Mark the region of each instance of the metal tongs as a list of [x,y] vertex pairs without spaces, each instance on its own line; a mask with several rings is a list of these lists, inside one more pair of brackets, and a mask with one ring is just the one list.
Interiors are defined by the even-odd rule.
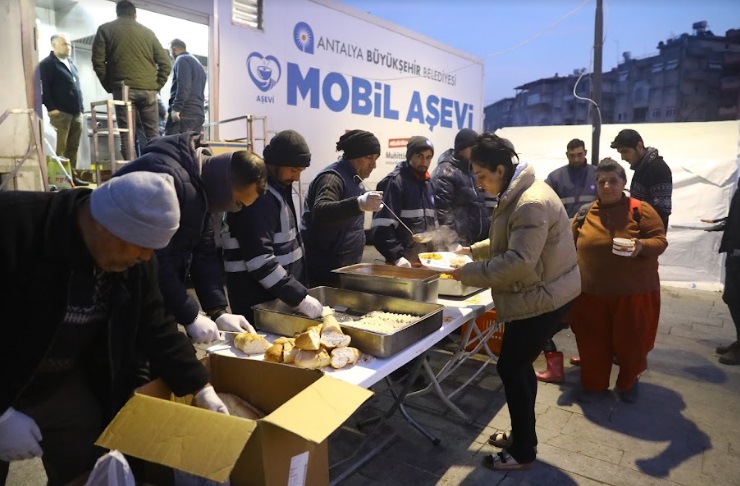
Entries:
[[[408,230],[412,237],[414,236],[414,232],[397,216],[389,206],[384,204],[383,206],[391,213],[406,230]],[[364,185],[365,185],[365,181],[357,174],[353,175],[358,181]]]

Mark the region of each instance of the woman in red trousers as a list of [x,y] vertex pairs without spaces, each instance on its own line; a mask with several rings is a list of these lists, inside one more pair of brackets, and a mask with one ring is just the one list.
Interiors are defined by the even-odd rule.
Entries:
[[[622,400],[633,402],[637,397],[639,376],[647,367],[647,354],[653,349],[659,319],[660,303],[660,282],[658,272],[658,256],[664,252],[667,246],[664,227],[659,215],[648,203],[635,200],[623,194],[626,183],[625,169],[612,159],[604,159],[597,168],[597,186],[598,198],[585,215],[581,213],[573,219],[572,224],[582,282],[582,292],[572,305],[570,316],[581,359],[581,399],[588,402],[589,396],[608,390],[613,357],[617,358],[619,369],[615,390]],[[614,253],[614,237],[633,241],[633,248],[620,251],[621,255]]]

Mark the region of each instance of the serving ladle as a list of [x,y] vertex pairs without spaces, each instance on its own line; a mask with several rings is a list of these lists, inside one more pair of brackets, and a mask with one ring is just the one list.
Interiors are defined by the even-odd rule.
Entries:
[[[385,205],[383,205],[398,221],[406,230],[408,230],[415,242],[416,241],[417,241],[415,237],[416,236],[412,230],[395,214],[389,206]],[[355,173],[354,178],[364,185],[366,185],[364,180],[357,174],[356,175]]]

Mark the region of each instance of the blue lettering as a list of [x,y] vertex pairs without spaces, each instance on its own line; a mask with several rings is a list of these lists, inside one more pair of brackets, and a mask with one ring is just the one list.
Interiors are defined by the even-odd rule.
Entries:
[[[348,103],[349,99],[349,87],[344,76],[338,73],[332,72],[327,75],[324,80],[322,86],[322,93],[326,106],[331,110],[337,112],[344,110]],[[334,99],[332,95],[332,87],[335,85],[339,86],[340,91],[338,99]]]
[[[446,98],[441,98],[441,117],[440,126],[444,128],[452,128],[452,113],[453,101]],[[457,105],[458,101],[453,104]]]
[[372,86],[370,82],[362,78],[352,77],[352,106],[351,110],[353,114],[366,115],[370,115],[373,109],[373,104],[371,98],[372,90]]
[[374,97],[374,110],[373,115],[378,118],[382,117],[381,116],[381,100],[382,92],[381,94],[382,84],[379,82],[375,82],[374,85],[375,90]]
[[384,99],[383,104],[383,118],[397,120],[399,119],[399,114],[398,110],[393,110],[391,107],[391,85],[384,85],[383,96]]
[[[468,104],[464,103],[460,104],[457,100],[455,103],[455,113],[457,125],[461,130],[464,126]],[[461,107],[463,109],[458,109]]]
[[426,107],[427,107],[428,114],[425,119],[426,124],[428,124],[431,132],[433,130],[435,125],[439,124],[439,110],[438,105],[440,101],[439,96],[431,95],[427,97]]
[[319,109],[319,70],[315,68],[309,68],[305,78],[301,75],[300,67],[296,64],[292,63],[288,63],[287,76],[287,88],[288,92],[287,101],[288,105],[297,106],[297,93],[299,92],[303,100],[310,94],[310,108]]
[[414,91],[410,102],[409,107],[408,113],[406,118],[406,122],[409,122],[416,119],[419,123],[424,124],[424,113],[420,95],[418,91]]

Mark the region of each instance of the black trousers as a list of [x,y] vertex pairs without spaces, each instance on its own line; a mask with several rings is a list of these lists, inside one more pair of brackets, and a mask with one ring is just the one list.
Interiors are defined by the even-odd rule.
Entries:
[[740,256],[732,256],[728,255],[726,263],[725,286],[723,296],[723,300],[728,307],[736,329],[736,337],[740,340]]
[[560,326],[560,320],[568,306],[530,318],[508,322],[504,333],[501,351],[497,365],[497,370],[503,382],[511,421],[513,444],[507,450],[517,462],[528,463],[536,458],[535,448],[537,444],[537,437],[535,429],[535,402],[537,391],[537,381],[532,363],[543,350],[547,341]]
[[[93,445],[102,431],[102,419],[100,402],[93,394],[80,373],[69,375],[49,389],[49,393],[39,394],[33,397],[22,398],[14,405],[15,409],[33,418],[40,429],[42,436],[41,446],[43,451],[42,461],[47,474],[49,486],[64,485],[92,469],[98,457],[107,451]],[[8,463],[0,460],[0,486],[5,484],[8,472]]]

